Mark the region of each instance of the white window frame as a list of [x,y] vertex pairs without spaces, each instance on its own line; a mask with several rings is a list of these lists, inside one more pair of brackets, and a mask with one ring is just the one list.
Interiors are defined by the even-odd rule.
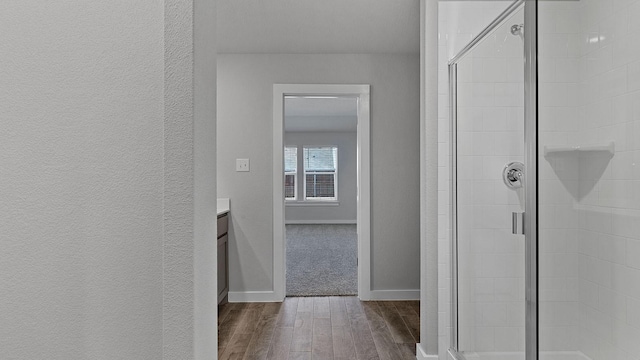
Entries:
[[[338,146],[332,145],[322,146],[312,145],[302,146],[303,160],[303,167],[302,171],[303,175],[303,197],[304,201],[317,202],[338,202],[338,156],[339,151]],[[305,159],[304,157],[305,149],[316,149],[319,148],[335,148],[336,153],[335,166],[335,172],[307,172]],[[334,175],[334,197],[307,197],[307,183],[306,179],[308,174],[315,175]]]
[[[296,157],[296,171],[290,172],[284,171],[284,178],[285,182],[283,182],[283,193],[284,191],[284,187],[286,183],[286,176],[289,175],[293,175],[294,177],[294,194],[293,198],[287,198],[285,194],[285,201],[290,202],[299,200],[298,199],[298,173],[299,169],[298,158],[298,146],[285,146],[285,154],[286,152],[286,148],[290,148],[295,149]],[[283,164],[284,162],[284,157],[283,159]]]
[[286,176],[291,175],[295,176],[294,177],[294,195],[295,196],[287,198],[285,195],[285,200],[288,201],[297,201],[298,185],[298,180],[297,171],[293,171],[295,172],[284,172],[285,178],[286,181]]

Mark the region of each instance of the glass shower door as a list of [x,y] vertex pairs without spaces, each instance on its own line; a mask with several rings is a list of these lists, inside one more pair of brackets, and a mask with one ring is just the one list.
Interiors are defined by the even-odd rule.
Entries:
[[454,305],[458,309],[453,311],[457,332],[453,334],[456,350],[467,359],[525,359],[525,245],[521,215],[525,209],[524,152],[524,49],[523,38],[524,8],[521,2],[516,2],[468,49],[450,63],[452,94],[453,217],[454,241]]
[[640,359],[640,42],[639,1],[584,0],[580,1],[538,1],[538,106],[539,232],[539,347],[541,359],[596,360],[625,360]]

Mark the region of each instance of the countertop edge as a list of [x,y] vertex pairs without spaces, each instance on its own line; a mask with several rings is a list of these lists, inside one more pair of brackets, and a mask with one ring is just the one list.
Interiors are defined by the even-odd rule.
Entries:
[[217,201],[217,216],[219,216],[230,212],[230,200],[227,198],[218,198]]

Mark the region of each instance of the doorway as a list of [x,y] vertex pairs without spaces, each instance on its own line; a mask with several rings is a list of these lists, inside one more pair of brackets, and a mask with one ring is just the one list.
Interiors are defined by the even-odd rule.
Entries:
[[[367,300],[370,296],[370,162],[369,85],[349,85],[275,84],[274,89],[273,143],[274,147],[274,207],[273,211],[274,231],[274,289],[277,297],[283,299],[287,295],[323,295],[329,293],[314,293],[314,288],[299,290],[287,292],[287,229],[285,223],[289,220],[289,236],[304,234],[308,237],[306,258],[316,260],[310,251],[329,258],[315,262],[324,264],[325,271],[316,274],[336,283],[322,290],[337,293],[329,295],[346,295],[351,287],[337,286],[345,277],[334,265],[339,263],[348,264],[350,259],[341,255],[341,259],[331,258],[331,253],[340,253],[326,250],[332,245],[314,243],[314,233],[324,230],[318,228],[325,222],[334,226],[329,230],[341,235],[333,240],[348,240],[350,228],[355,221],[356,271],[357,286],[350,291],[356,290],[360,299]],[[341,202],[342,198],[348,199],[349,195],[340,193],[345,188],[337,176],[342,170],[338,166],[342,157],[338,156],[347,149],[339,145],[338,136],[312,139],[299,134],[286,136],[285,104],[289,103],[296,107],[315,107],[332,100],[340,102],[347,108],[352,101],[355,124],[343,121],[332,124],[326,120],[320,125],[302,121],[296,121],[288,125],[291,130],[335,130],[339,127],[355,130],[355,162],[350,166],[355,168],[355,219],[348,209],[348,201]],[[289,268],[294,269],[304,266],[305,259],[295,259]],[[315,225],[306,229],[296,226],[304,223]],[[307,272],[307,280],[314,276],[313,272]],[[290,209],[288,219],[286,208]],[[288,252],[295,255],[295,251]]]
[[357,213],[356,209],[357,171],[357,114],[358,102],[355,96],[315,96],[286,96],[284,100],[284,111],[285,147],[284,158],[286,269],[286,296],[357,296]]

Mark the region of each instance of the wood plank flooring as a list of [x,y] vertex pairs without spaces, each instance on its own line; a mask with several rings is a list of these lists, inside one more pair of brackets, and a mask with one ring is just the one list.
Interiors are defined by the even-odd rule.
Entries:
[[218,326],[218,354],[220,360],[236,359],[242,360],[415,360],[415,345],[419,338],[419,301],[381,301],[361,302],[355,297],[289,297],[282,303],[227,303],[219,307]]

